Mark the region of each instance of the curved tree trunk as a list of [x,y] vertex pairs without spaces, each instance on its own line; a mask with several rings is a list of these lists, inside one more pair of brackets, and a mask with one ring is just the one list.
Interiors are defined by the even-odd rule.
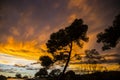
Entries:
[[69,63],[72,51],[72,43],[71,41],[70,48],[70,49],[67,61],[62,73],[63,74],[64,74],[66,70]]
[[58,80],[63,80],[61,79],[65,72],[69,63],[72,51],[72,43],[71,41],[70,48],[70,49],[67,61],[62,73],[59,77]]

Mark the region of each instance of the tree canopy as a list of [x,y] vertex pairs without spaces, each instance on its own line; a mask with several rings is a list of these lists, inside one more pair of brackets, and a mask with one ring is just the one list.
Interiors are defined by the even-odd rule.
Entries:
[[53,65],[53,63],[52,59],[48,56],[42,56],[42,58],[41,56],[39,60],[41,61],[41,65],[46,68],[49,68],[52,63]]
[[92,50],[85,50],[85,56],[87,60],[88,63],[92,64],[96,64],[101,62],[105,60],[104,57],[101,56],[99,52],[95,49],[90,49]]
[[103,45],[102,49],[105,50],[110,49],[116,47],[117,43],[118,44],[120,40],[120,14],[116,16],[114,22],[113,20],[113,24],[114,25],[110,26],[104,30],[104,32],[99,33],[97,36],[98,40],[96,41],[99,43],[103,43]]
[[48,52],[53,53],[57,51],[58,50],[60,50],[67,46],[73,41],[77,43],[77,45],[78,43],[80,47],[82,47],[82,43],[81,45],[80,40],[87,41],[88,41],[88,37],[86,35],[87,29],[88,31],[88,26],[84,24],[83,25],[83,20],[81,19],[76,19],[72,24],[64,29],[61,29],[57,32],[56,33],[52,33],[49,40],[48,40],[46,44],[48,49]]
[[[63,72],[64,73],[67,67],[70,60],[70,57],[72,52],[73,46],[73,42],[77,44],[78,46],[82,48],[83,46],[83,41],[86,42],[88,41],[88,38],[86,34],[87,34],[88,26],[85,24],[84,24],[82,19],[75,19],[73,23],[69,26],[63,29],[60,29],[60,30],[56,32],[51,34],[50,37],[50,38],[47,42],[46,44],[48,49],[48,52],[53,54],[53,55],[57,62],[57,60],[60,60],[65,58],[66,62],[67,60],[66,64],[64,69]],[[58,55],[59,53],[60,55],[61,56],[56,56],[56,54]],[[63,55],[67,53],[69,55]],[[63,54],[60,54],[61,52]],[[66,61],[66,56],[67,58],[67,59]]]

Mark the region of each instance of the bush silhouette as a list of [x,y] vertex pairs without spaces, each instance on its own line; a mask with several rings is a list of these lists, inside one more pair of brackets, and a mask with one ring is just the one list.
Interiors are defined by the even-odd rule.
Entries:
[[5,76],[1,75],[0,76],[0,80],[7,80],[7,78]]
[[22,78],[21,74],[20,73],[16,73],[15,77],[16,75],[16,78]]
[[35,75],[35,77],[46,77],[48,74],[47,69],[45,68],[41,68]]
[[76,77],[75,72],[71,70],[69,71],[67,71],[65,75],[65,80],[77,80],[75,79]]

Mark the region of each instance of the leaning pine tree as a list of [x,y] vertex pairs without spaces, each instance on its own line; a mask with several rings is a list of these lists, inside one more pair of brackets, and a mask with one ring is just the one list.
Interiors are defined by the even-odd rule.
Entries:
[[[64,74],[66,70],[69,63],[73,48],[73,43],[75,43],[80,47],[82,48],[83,44],[83,40],[85,42],[87,42],[89,38],[86,36],[87,30],[88,30],[88,26],[85,24],[83,24],[83,20],[81,19],[76,19],[72,24],[64,29],[60,29],[58,32],[54,33],[53,32],[50,36],[50,38],[47,42],[46,45],[48,49],[48,52],[52,54],[54,57],[55,59],[56,57],[56,55],[61,53],[66,54],[67,52],[68,56],[66,60],[66,63],[64,68],[62,74]],[[55,61],[57,61],[56,59]]]

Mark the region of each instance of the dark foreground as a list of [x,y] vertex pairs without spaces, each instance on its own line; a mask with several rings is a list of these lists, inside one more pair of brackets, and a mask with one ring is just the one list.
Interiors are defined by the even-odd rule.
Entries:
[[54,76],[50,77],[52,76],[46,77],[42,77],[28,78],[18,78],[20,79],[16,78],[6,78],[1,75],[0,76],[0,80],[120,80],[120,71],[116,71],[102,72],[97,72],[92,74],[80,75],[75,75],[74,72],[70,71],[72,72],[67,73],[60,77],[58,76]]

